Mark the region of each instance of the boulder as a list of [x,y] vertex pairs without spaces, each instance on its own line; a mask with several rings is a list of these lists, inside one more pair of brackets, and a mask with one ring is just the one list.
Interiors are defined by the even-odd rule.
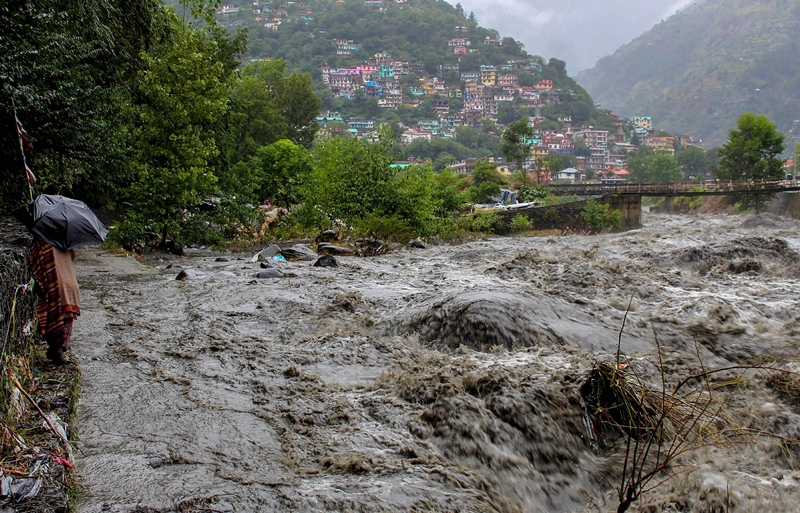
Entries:
[[229,259],[228,259],[224,257],[218,257],[214,260],[217,262],[229,262]]
[[201,272],[194,269],[184,269],[177,275],[175,279],[180,281],[204,278],[207,276],[206,274]]
[[339,240],[339,236],[335,231],[331,230],[324,230],[316,239],[317,243],[324,242],[331,242]]
[[294,246],[282,250],[281,255],[288,260],[301,260],[312,261],[317,259],[318,255],[305,244],[295,244]]
[[415,240],[411,240],[408,244],[409,247],[414,248],[422,249],[426,249],[426,245],[422,240],[416,239]]
[[251,263],[257,263],[255,262],[266,260],[281,253],[281,248],[276,244],[272,244],[255,254],[250,260]]
[[334,256],[329,254],[325,254],[318,259],[313,265],[315,267],[336,267],[339,265]]
[[265,269],[260,271],[256,274],[256,278],[262,279],[277,278],[281,278],[285,276],[279,269],[275,268]]
[[379,239],[371,238],[360,238],[355,241],[356,246],[359,248],[360,253],[364,256],[372,256],[385,254],[389,248],[387,243]]
[[319,254],[325,254],[341,256],[351,256],[355,255],[355,251],[349,248],[334,245],[330,243],[326,242],[322,242],[317,245],[317,250]]

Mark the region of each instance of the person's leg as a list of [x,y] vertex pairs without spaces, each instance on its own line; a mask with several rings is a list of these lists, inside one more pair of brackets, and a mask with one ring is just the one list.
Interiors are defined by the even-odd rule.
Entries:
[[46,355],[48,359],[57,364],[67,363],[66,351],[69,349],[69,345],[71,338],[74,318],[68,317],[63,320],[63,333],[57,334],[48,334],[43,337],[48,344],[48,347]]
[[54,363],[61,363],[62,357],[62,349],[64,341],[62,335],[50,333],[51,334],[45,334],[43,338],[48,344],[46,355],[49,360]]
[[71,339],[73,327],[74,318],[70,317],[64,320],[64,332],[62,349],[64,352],[68,351]]

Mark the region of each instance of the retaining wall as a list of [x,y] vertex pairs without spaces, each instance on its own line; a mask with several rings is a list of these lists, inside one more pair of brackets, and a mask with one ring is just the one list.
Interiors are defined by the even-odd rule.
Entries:
[[[498,213],[507,225],[513,218],[521,214],[528,218],[532,223],[534,230],[562,229],[569,229],[577,231],[590,231],[589,227],[580,214],[590,199],[583,200],[555,205],[503,211]],[[635,229],[641,227],[641,197],[617,196],[611,195],[593,199],[598,203],[608,204],[611,209],[621,211],[621,226],[622,230]]]
[[31,288],[31,276],[28,261],[30,247],[32,239],[24,226],[11,218],[0,218],[0,341],[2,345],[0,353],[0,415],[7,420],[12,420],[16,415],[15,409],[20,410],[19,395],[9,378],[9,369],[23,384],[30,372],[30,355],[32,351],[36,325],[35,321],[34,298]]

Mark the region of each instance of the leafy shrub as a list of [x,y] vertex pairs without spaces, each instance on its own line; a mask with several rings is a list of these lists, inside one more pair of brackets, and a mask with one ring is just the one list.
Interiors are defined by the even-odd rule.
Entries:
[[561,221],[561,216],[557,211],[553,210],[547,210],[544,215],[544,220],[547,225],[555,225]]
[[527,231],[532,229],[533,224],[530,219],[522,214],[517,214],[512,220],[510,224],[510,228],[512,232],[518,232]]
[[616,210],[610,210],[608,204],[599,204],[594,200],[589,200],[585,208],[581,211],[580,215],[594,231],[598,231],[609,228],[621,228],[621,213]]
[[542,202],[548,197],[548,191],[546,187],[541,185],[535,185],[533,186],[521,185],[516,198],[521,202],[531,202],[535,201]]
[[382,217],[371,214],[366,214],[365,217],[357,222],[355,228],[357,235],[365,237],[372,237],[383,240],[395,242],[407,242],[412,238],[414,233],[410,225],[397,215],[389,217]]
[[503,233],[503,221],[497,213],[489,211],[480,211],[461,217],[458,221],[458,226],[467,231],[483,233]]
[[194,245],[211,246],[222,243],[225,239],[220,226],[212,223],[204,217],[197,216],[190,219],[182,225],[175,238],[175,243],[176,247],[184,247],[190,245]]
[[131,213],[115,226],[112,227],[108,236],[108,240],[128,250],[142,252],[146,249],[156,245],[160,239],[159,231],[155,221],[148,220],[142,215],[135,214]]

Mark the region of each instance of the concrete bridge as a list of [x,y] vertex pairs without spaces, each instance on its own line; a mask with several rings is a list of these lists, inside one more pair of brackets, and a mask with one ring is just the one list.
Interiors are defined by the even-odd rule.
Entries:
[[755,194],[759,195],[783,192],[800,191],[800,182],[783,180],[762,180],[760,181],[730,182],[720,182],[701,184],[686,182],[653,184],[649,183],[635,184],[626,183],[614,184],[578,184],[548,185],[548,191],[552,194],[558,196],[605,196],[609,195],[622,196],[695,196]]

